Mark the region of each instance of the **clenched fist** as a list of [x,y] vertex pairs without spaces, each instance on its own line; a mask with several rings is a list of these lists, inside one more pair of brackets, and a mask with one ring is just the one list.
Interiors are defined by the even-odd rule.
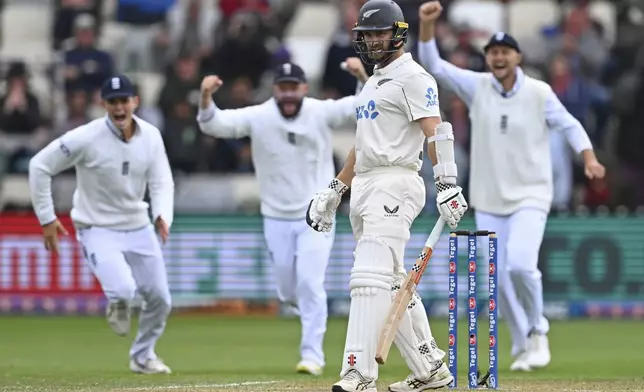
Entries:
[[201,91],[202,95],[210,96],[216,92],[223,84],[223,82],[218,76],[214,75],[209,75],[211,76],[206,76],[203,80],[201,84]]
[[368,78],[368,75],[362,62],[358,57],[349,57],[344,61],[343,65],[343,69],[350,73],[363,83],[365,83]]
[[421,5],[419,9],[419,17],[421,22],[427,23],[431,23],[436,22],[442,13],[443,9],[439,1],[430,1]]
[[606,170],[604,166],[595,159],[589,161],[584,163],[584,169],[586,177],[590,179],[600,179],[604,178]]

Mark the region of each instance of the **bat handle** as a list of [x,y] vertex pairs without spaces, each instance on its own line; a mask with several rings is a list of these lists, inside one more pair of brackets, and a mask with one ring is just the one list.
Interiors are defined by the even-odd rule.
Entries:
[[429,235],[425,243],[425,247],[431,248],[433,249],[438,241],[446,223],[446,222],[442,216],[440,216]]
[[342,62],[340,65],[341,70],[348,72],[349,72],[349,68],[347,62]]

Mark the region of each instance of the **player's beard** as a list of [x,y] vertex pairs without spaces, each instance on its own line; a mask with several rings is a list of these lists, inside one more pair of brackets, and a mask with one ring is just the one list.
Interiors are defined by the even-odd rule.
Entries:
[[386,65],[393,54],[393,52],[387,49],[389,45],[384,41],[380,41],[378,42],[369,44],[369,57],[372,61],[380,66]]
[[275,97],[278,108],[283,117],[288,118],[292,118],[296,117],[299,113],[301,109],[303,102],[303,96],[297,93],[289,92],[281,93],[279,97]]
[[293,118],[298,115],[302,105],[302,100],[298,101],[290,100],[283,100],[277,102],[278,107],[283,117],[288,118]]

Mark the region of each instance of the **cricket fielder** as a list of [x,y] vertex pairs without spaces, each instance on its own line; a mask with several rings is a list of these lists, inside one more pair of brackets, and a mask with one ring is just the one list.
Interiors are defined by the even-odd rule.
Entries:
[[[419,174],[426,137],[436,180],[438,210],[450,227],[455,228],[467,209],[467,204],[456,184],[457,172],[454,156],[452,126],[448,123],[441,123],[436,81],[402,49],[407,39],[408,26],[398,5],[392,0],[370,0],[362,6],[355,29],[354,48],[364,61],[377,65],[356,100],[357,131],[355,144],[340,174],[323,190],[316,194],[309,207],[306,220],[314,229],[324,232],[331,230],[342,195],[351,185],[350,220],[356,241],[355,258],[350,279],[351,304],[340,381],[333,385],[333,392],[376,391],[378,368],[375,358],[378,336],[392,301],[405,278],[404,259],[405,248],[410,236],[410,226],[425,204],[425,185]],[[389,386],[389,391],[398,392],[423,391],[442,387],[451,383],[453,378],[443,360],[445,352],[439,349],[432,335],[425,309],[419,297],[415,295],[401,323],[395,342],[412,373],[404,380]]]
[[[331,128],[355,125],[355,96],[334,100],[319,100],[306,97],[308,86],[304,72],[297,64],[285,63],[277,68],[273,88],[273,97],[262,104],[234,110],[221,110],[213,104],[212,95],[223,84],[218,76],[207,76],[202,83],[202,94],[198,119],[201,130],[205,133],[220,138],[236,138],[250,137],[252,156],[259,184],[265,240],[272,259],[280,302],[296,307],[301,320],[302,332],[300,350],[301,360],[296,367],[297,372],[315,375],[321,375],[325,364],[323,343],[327,322],[327,297],[324,285],[327,266],[334,239],[334,232],[319,233],[308,227],[305,221],[306,210],[315,191],[333,179],[335,173],[331,135]],[[364,82],[368,77],[363,66],[358,58],[349,58],[346,62],[349,71]]]
[[511,331],[513,363],[510,369],[523,371],[546,366],[551,359],[547,335],[550,326],[543,314],[543,294],[541,273],[538,269],[538,255],[553,197],[552,160],[550,153],[550,131],[563,132],[570,146],[583,157],[586,176],[591,179],[604,177],[605,169],[597,160],[589,138],[579,122],[567,112],[548,84],[525,75],[520,67],[521,53],[517,41],[506,33],[494,34],[484,49],[490,73],[479,73],[458,68],[441,59],[434,38],[435,23],[442,10],[439,1],[431,1],[422,5],[419,10],[421,25],[419,39],[419,59],[441,84],[458,95],[468,107],[472,126],[470,192],[471,204],[475,209],[476,224],[479,229],[495,231],[499,239],[498,263],[499,267],[500,310]]
[[[133,115],[139,101],[135,95],[132,84],[125,75],[107,79],[102,88],[101,95],[107,115],[70,131],[53,141],[31,159],[29,170],[29,180],[33,208],[43,228],[46,249],[57,253],[59,233],[68,234],[55,214],[51,191],[51,177],[73,166],[76,171],[77,188],[74,193],[71,215],[88,266],[99,281],[108,301],[107,320],[113,331],[122,336],[128,335],[130,327],[130,304],[138,290],[144,301],[139,320],[139,330],[130,350],[130,369],[138,374],[171,373],[170,368],[155,354],[155,346],[163,332],[172,306],[164,261],[159,240],[154,229],[165,243],[173,218],[174,184],[160,131],[152,125]],[[142,200],[148,185],[154,226],[150,222],[147,203]]]

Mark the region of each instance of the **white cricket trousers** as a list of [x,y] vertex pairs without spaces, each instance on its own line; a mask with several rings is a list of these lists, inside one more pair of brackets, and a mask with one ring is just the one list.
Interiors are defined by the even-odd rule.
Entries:
[[528,334],[533,330],[541,334],[546,334],[549,330],[549,324],[543,315],[543,297],[542,276],[538,268],[538,260],[540,247],[543,239],[547,218],[547,212],[534,208],[522,208],[510,215],[502,216],[476,211],[475,216],[477,229],[497,232],[498,243],[497,259],[499,284],[499,312],[508,325],[512,340],[512,355],[515,356],[527,349]]
[[[351,301],[340,377],[355,369],[368,380],[377,380],[379,370],[375,358],[379,334],[384,324],[392,301],[406,278],[404,263],[405,248],[410,237],[410,227],[424,206],[426,193],[423,180],[416,171],[400,167],[380,167],[355,176],[351,185],[350,220],[356,241],[355,257],[349,282]],[[445,355],[437,352],[427,317],[426,311],[419,297],[415,294],[401,319],[394,342],[414,376],[423,379],[431,378],[431,361],[440,359]]]
[[132,301],[137,290],[144,301],[139,319],[139,330],[129,353],[130,357],[139,363],[143,363],[147,360],[156,359],[155,346],[164,331],[167,319],[171,310],[171,300],[165,264],[159,241],[151,224],[143,228],[129,231],[118,231],[99,227],[81,228],[77,229],[77,237],[82,246],[84,255],[93,273],[96,277],[109,301]]
[[326,271],[334,239],[334,231],[327,233],[319,233],[309,227],[304,219],[295,221],[264,217],[264,233],[266,242],[273,264],[277,287],[277,291],[280,301],[297,306],[300,316],[302,331],[301,343],[300,347],[301,359],[311,361],[321,366],[325,366],[325,357],[323,351],[323,341],[326,330],[328,313],[327,306],[327,294],[324,286]]

